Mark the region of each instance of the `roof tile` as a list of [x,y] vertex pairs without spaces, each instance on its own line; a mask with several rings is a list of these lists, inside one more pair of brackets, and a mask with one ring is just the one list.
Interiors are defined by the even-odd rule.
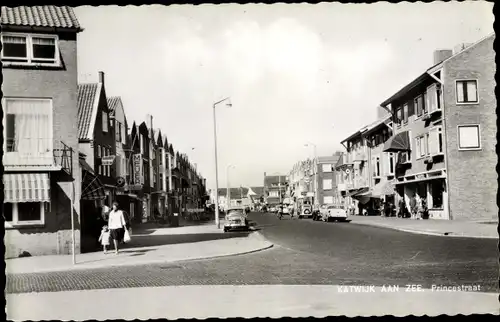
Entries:
[[1,14],[0,21],[2,25],[30,26],[35,27],[41,27],[64,28],[82,30],[72,7],[64,6],[59,7],[51,5],[44,6],[25,6],[11,7],[1,6]]
[[91,139],[89,132],[90,127],[94,102],[97,96],[98,84],[96,83],[92,83],[88,84],[79,84],[78,87],[77,99],[78,101],[78,131],[79,139]]

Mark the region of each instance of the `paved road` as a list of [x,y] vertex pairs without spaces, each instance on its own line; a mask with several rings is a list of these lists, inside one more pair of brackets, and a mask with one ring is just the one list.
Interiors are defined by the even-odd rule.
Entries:
[[285,218],[281,221],[271,214],[250,214],[251,220],[264,236],[277,245],[271,249],[257,253],[225,258],[174,264],[157,264],[129,267],[84,270],[80,271],[8,275],[6,289],[8,293],[38,292],[179,285],[255,285],[261,284],[316,285],[365,285],[369,284],[380,285],[396,284],[403,287],[407,284],[419,284],[428,288],[435,284],[452,286],[461,285],[481,285],[481,291],[496,292],[498,284],[498,268],[497,241],[490,239],[471,239],[416,235],[380,228],[343,223],[327,223]]

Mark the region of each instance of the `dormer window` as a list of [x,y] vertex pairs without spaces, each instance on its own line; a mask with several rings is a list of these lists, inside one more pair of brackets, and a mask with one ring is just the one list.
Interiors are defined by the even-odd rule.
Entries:
[[59,65],[58,35],[52,35],[30,34],[14,33],[2,33],[2,43],[3,47],[1,57],[3,62],[18,65],[34,65],[57,66]]

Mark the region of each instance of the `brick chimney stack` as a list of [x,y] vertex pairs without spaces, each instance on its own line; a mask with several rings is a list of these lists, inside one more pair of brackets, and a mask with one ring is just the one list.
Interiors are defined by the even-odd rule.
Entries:
[[100,71],[98,72],[99,76],[99,83],[103,85],[104,85],[105,77],[105,75],[103,71]]

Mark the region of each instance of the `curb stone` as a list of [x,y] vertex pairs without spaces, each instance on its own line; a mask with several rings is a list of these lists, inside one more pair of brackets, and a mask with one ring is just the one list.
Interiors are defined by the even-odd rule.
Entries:
[[385,225],[381,225],[374,223],[359,222],[351,221],[351,223],[359,225],[363,225],[367,226],[383,228],[395,230],[409,233],[425,235],[437,236],[444,237],[467,238],[491,239],[497,239],[500,237],[488,236],[479,236],[473,235],[457,234],[453,232],[446,232],[442,233],[434,232],[419,230],[408,229]]
[[136,266],[158,264],[162,264],[183,263],[204,260],[214,259],[249,254],[265,250],[272,248],[274,244],[268,241],[258,232],[254,231],[246,238],[251,238],[251,236],[254,236],[262,242],[267,243],[267,245],[260,246],[256,248],[251,250],[220,255],[215,255],[203,257],[187,258],[186,259],[172,260],[165,259],[148,261],[149,262],[137,263],[121,263],[111,264],[103,266],[84,266],[78,267],[78,262],[75,266],[60,268],[46,269],[42,269],[35,272],[26,272],[15,273],[17,272],[7,273],[6,271],[6,275],[31,274],[45,273],[67,271],[76,271],[107,268],[114,267],[131,267]]

